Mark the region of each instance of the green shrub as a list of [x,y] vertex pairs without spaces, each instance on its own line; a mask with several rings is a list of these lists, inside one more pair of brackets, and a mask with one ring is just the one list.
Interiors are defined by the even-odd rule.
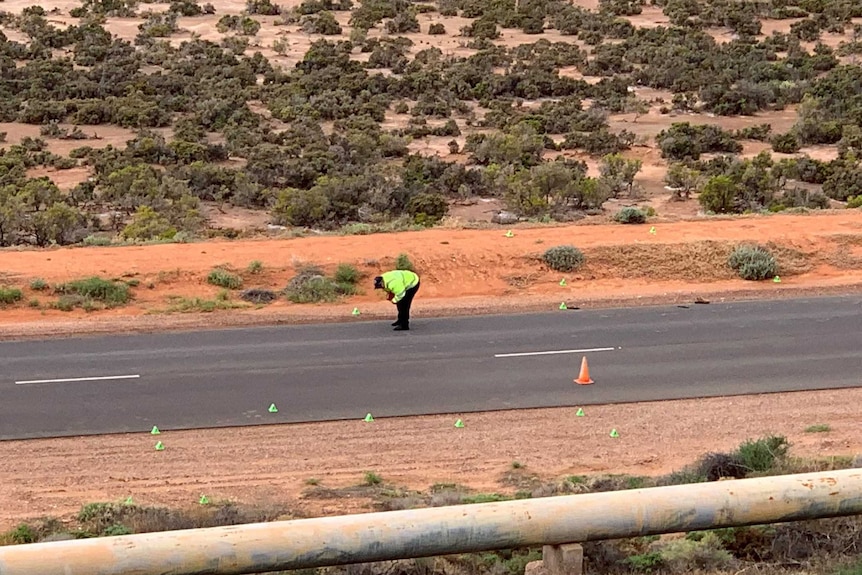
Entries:
[[97,235],[89,235],[82,240],[82,245],[90,247],[104,247],[109,246],[113,243],[110,237]]
[[770,436],[755,440],[749,440],[741,444],[737,449],[734,455],[740,463],[751,471],[758,472],[764,472],[770,470],[779,461],[785,458],[789,449],[790,445],[786,437],[780,436]]
[[630,567],[634,571],[640,573],[651,573],[658,570],[664,565],[664,561],[660,552],[648,552],[647,553],[630,556],[626,558],[623,562]]
[[229,289],[238,289],[242,287],[243,281],[241,277],[226,270],[221,268],[216,268],[211,271],[207,277],[207,283]]
[[771,141],[773,151],[779,153],[790,154],[798,152],[801,148],[801,144],[794,133],[790,132],[777,135]]
[[382,479],[380,475],[371,471],[367,471],[364,475],[363,485],[367,486],[371,486],[378,485],[382,483]]
[[355,285],[361,280],[361,274],[357,268],[350,264],[343,264],[338,265],[334,275],[334,279],[336,283],[343,284],[341,283]]
[[247,271],[251,274],[256,274],[260,273],[263,269],[263,263],[258,260],[254,260],[248,264]]
[[290,280],[283,293],[292,303],[311,303],[336,301],[338,295],[335,282],[325,276],[322,270],[315,266],[308,266],[299,270],[298,274]]
[[21,290],[17,288],[0,287],[0,305],[10,305],[15,303],[19,301],[23,298],[23,294]]
[[760,246],[746,245],[742,245],[735,248],[729,257],[728,264],[742,279],[755,281],[765,279],[776,276],[778,269],[778,265],[773,255],[766,249]]
[[714,532],[707,532],[698,542],[687,539],[678,539],[669,542],[661,548],[659,552],[665,565],[673,572],[688,572],[699,570],[715,571],[725,569],[731,565],[734,560],[733,555],[723,548],[722,542]]
[[104,536],[115,536],[128,535],[133,533],[129,528],[124,525],[120,524],[115,524],[106,528],[103,533]]
[[[62,295],[75,296],[89,300],[99,301],[108,306],[114,306],[128,303],[131,298],[130,288],[126,283],[107,280],[95,276],[85,279],[72,281],[56,286],[55,292]],[[86,307],[86,301],[75,300],[80,305]]]
[[61,311],[71,311],[78,307],[92,306],[91,300],[82,296],[73,294],[69,294],[60,296],[57,301],[52,304],[53,307]]
[[326,277],[319,276],[305,279],[286,288],[285,293],[288,299],[294,303],[307,303],[330,302],[335,301],[338,295],[335,283]]
[[404,253],[402,253],[397,256],[395,264],[395,269],[398,270],[415,271],[414,266],[408,255]]
[[848,197],[846,207],[849,209],[853,209],[862,207],[862,194]]
[[24,544],[35,543],[37,540],[37,535],[33,528],[30,525],[22,523],[10,532],[10,538],[14,544]]
[[646,222],[647,218],[647,213],[639,208],[631,206],[628,206],[623,208],[614,215],[614,220],[620,223],[627,224],[641,224]]
[[544,253],[542,258],[545,264],[553,270],[561,272],[571,272],[581,267],[585,263],[585,258],[583,254],[579,249],[569,245],[562,245],[550,248]]
[[44,279],[40,278],[34,278],[30,283],[30,289],[37,291],[41,291],[46,289],[49,287],[47,283]]
[[439,222],[448,212],[449,207],[446,198],[440,194],[430,193],[419,193],[409,200],[407,207],[407,211],[413,218],[416,223],[430,227]]

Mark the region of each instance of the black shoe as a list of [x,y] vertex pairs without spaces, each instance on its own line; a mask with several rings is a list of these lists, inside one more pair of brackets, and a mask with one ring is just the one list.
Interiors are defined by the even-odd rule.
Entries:
[[410,328],[407,326],[400,325],[396,325],[393,331],[409,331]]
[[391,326],[395,327],[396,326],[400,325],[400,322],[398,321],[396,321],[392,323]]

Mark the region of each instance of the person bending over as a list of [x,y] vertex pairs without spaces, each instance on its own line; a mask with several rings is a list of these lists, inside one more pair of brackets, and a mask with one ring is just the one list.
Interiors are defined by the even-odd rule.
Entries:
[[406,270],[392,270],[374,278],[374,289],[382,289],[387,292],[387,299],[397,306],[398,315],[397,319],[392,325],[395,331],[405,331],[409,330],[410,309],[414,298],[420,286],[420,278],[416,273]]

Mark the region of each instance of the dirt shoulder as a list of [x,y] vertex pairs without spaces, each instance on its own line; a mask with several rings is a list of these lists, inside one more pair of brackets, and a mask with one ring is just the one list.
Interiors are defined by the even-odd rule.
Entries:
[[[1,283],[24,289],[24,301],[0,311],[0,339],[61,335],[332,321],[356,321],[351,312],[356,306],[362,312],[358,319],[389,317],[393,307],[371,288],[370,277],[393,267],[397,254],[408,253],[422,277],[422,290],[414,305],[416,318],[446,315],[551,310],[565,300],[570,308],[691,302],[696,296],[716,301],[733,298],[804,296],[858,292],[862,283],[862,211],[838,210],[816,214],[759,216],[653,223],[631,226],[603,223],[551,227],[513,228],[514,237],[504,237],[505,230],[434,229],[429,231],[358,236],[331,236],[131,246],[4,251]],[[281,291],[302,264],[317,264],[330,271],[339,263],[354,264],[365,276],[360,294],[333,304],[293,304],[283,299],[262,308],[240,302],[237,289],[225,296],[238,308],[208,313],[182,313],[172,310],[172,300],[216,300],[221,289],[206,282],[207,273],[219,265],[242,274],[245,288],[255,287]],[[30,283],[38,277],[51,285],[95,275],[134,282],[133,300],[128,306],[88,312],[54,310],[51,290],[31,290]],[[779,261],[781,282],[746,282],[735,277],[725,263],[732,246],[742,242],[757,242],[773,248]],[[585,251],[587,264],[573,274],[549,271],[538,259],[547,248],[568,243]],[[262,262],[262,270],[252,274],[245,270],[255,260]]]

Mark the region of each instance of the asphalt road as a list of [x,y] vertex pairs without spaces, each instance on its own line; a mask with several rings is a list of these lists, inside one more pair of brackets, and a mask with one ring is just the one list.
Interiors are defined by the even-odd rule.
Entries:
[[[862,297],[832,298],[620,309],[556,311],[542,314],[432,319],[414,319],[411,332],[393,332],[386,321],[176,333],[0,343],[0,440],[102,433],[175,429],[361,418],[370,411],[375,417],[611,403],[862,386]],[[594,384],[585,386],[572,383],[586,355]],[[270,414],[267,409],[274,401],[279,412]]]

